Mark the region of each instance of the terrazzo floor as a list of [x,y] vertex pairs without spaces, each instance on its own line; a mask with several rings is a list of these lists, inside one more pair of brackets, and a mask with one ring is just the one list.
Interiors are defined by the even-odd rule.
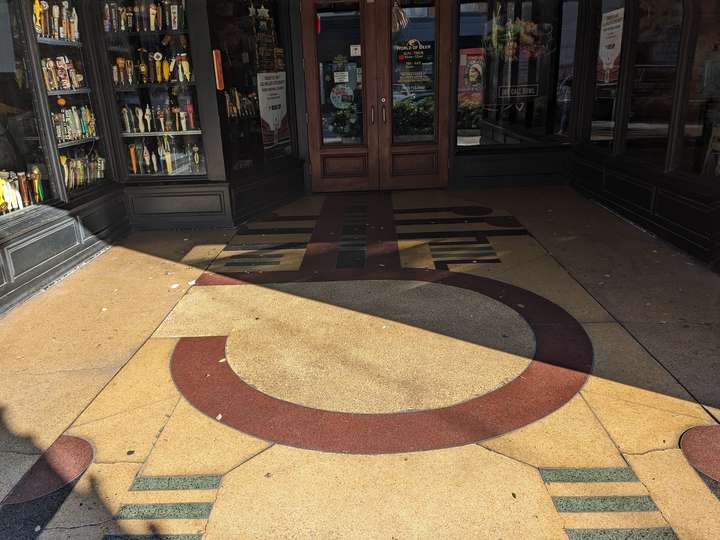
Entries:
[[233,231],[138,233],[0,319],[0,538],[195,539],[251,538],[716,539],[720,529],[720,277],[696,261],[564,187],[307,196]]

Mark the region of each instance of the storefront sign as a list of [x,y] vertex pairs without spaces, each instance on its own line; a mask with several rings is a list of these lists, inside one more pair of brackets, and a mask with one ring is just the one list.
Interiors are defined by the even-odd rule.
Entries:
[[423,43],[416,39],[410,39],[403,45],[395,45],[397,65],[399,74],[396,82],[406,85],[413,90],[423,90],[431,87],[434,75],[434,59],[435,55],[433,42],[429,42]]
[[289,142],[290,136],[287,107],[286,76],[285,72],[262,72],[257,74],[258,90],[258,97],[262,130],[264,148],[271,148]]
[[533,98],[539,96],[539,85],[536,84],[532,85],[525,85],[503,86],[498,87],[499,93],[499,97],[503,99],[510,99],[517,98],[521,99],[526,98]]
[[338,71],[333,74],[335,83],[345,83],[349,82],[349,72],[347,71]]
[[419,67],[427,63],[432,63],[434,60],[434,42],[429,42],[423,43],[416,39],[410,39],[403,45],[396,45],[395,48],[397,52],[397,59],[398,65],[408,67]]
[[606,83],[617,82],[619,77],[620,65],[620,55],[622,47],[622,38],[624,22],[624,8],[620,8],[603,14],[602,21],[599,48],[598,64],[597,68],[598,72],[597,79]]

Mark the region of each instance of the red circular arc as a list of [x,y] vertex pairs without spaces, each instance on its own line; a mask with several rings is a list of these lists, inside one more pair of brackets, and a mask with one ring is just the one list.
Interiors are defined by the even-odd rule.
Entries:
[[[284,401],[260,392],[240,379],[226,362],[218,362],[225,357],[226,336],[181,338],[173,354],[171,369],[175,383],[187,400],[202,412],[233,428],[262,439],[300,448],[346,453],[375,454],[429,450],[463,445],[498,436],[537,421],[567,403],[583,386],[592,368],[593,350],[589,339],[579,323],[559,306],[531,292],[493,280],[465,274],[422,270],[394,270],[374,273],[358,271],[306,274],[283,273],[285,278],[279,278],[278,273],[248,275],[236,283],[262,283],[303,281],[386,280],[405,280],[431,282],[467,289],[498,300],[520,313],[532,328],[536,339],[536,352],[528,368],[510,383],[489,393],[459,404],[437,409],[381,414],[358,414],[315,409]],[[211,284],[212,278],[205,278],[205,285]],[[227,278],[218,277],[220,282],[227,283]]]

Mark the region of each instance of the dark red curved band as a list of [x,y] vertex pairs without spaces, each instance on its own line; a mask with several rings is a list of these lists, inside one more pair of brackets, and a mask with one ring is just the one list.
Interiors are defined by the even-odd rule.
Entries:
[[176,347],[171,362],[172,377],[187,400],[202,412],[214,418],[221,414],[222,423],[258,438],[300,448],[346,453],[372,454],[420,451],[465,445],[507,433],[540,419],[566,404],[583,386],[592,368],[593,352],[591,342],[579,323],[560,307],[531,292],[493,280],[465,274],[428,270],[393,270],[373,273],[360,271],[336,271],[329,273],[291,273],[253,274],[244,276],[242,281],[222,276],[205,275],[201,284],[279,283],[296,281],[405,280],[432,282],[474,291],[504,303],[521,314],[532,328],[536,339],[536,353],[528,368],[510,383],[487,394],[453,406],[429,410],[383,414],[353,414],[313,409],[278,399],[254,389],[239,378],[226,363],[219,362],[225,355],[226,336],[182,338]]

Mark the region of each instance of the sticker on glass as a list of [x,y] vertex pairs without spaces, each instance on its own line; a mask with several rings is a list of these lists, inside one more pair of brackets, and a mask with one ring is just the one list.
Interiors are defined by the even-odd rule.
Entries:
[[334,86],[330,94],[330,100],[334,107],[338,109],[347,109],[351,107],[354,100],[354,94],[353,90],[349,85],[343,84]]

